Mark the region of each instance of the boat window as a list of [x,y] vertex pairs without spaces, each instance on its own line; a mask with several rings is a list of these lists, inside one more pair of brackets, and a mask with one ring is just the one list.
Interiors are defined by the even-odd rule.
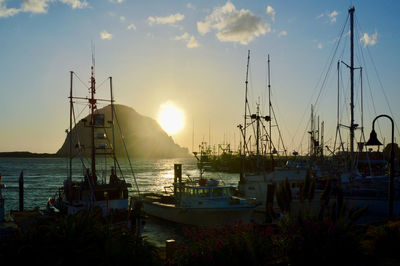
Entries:
[[185,188],[184,190],[184,194],[187,196],[191,196],[195,195],[195,190],[192,188]]
[[210,190],[208,189],[198,189],[198,193],[199,197],[210,197]]
[[230,196],[231,194],[230,189],[228,188],[224,188],[224,195],[226,196]]
[[219,197],[223,196],[223,190],[220,188],[215,188],[217,189],[213,189],[213,197]]

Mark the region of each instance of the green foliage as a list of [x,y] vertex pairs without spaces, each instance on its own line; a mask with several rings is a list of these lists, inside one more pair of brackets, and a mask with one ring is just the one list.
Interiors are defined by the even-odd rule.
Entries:
[[369,226],[364,239],[361,244],[365,252],[370,258],[377,265],[379,261],[383,261],[388,260],[392,262],[392,265],[400,265],[400,221],[390,221],[386,224],[377,226]]
[[[218,226],[214,228],[199,227],[195,228],[185,228],[184,231],[186,241],[178,245],[175,254],[175,260],[167,262],[170,264],[187,265],[267,265],[273,258],[274,251],[271,237],[274,233],[274,229],[270,226],[264,227],[255,226],[254,224],[243,225],[238,223],[237,225],[228,225]],[[279,253],[277,248],[276,253]]]
[[15,263],[35,262],[41,265],[143,265],[156,265],[161,263],[156,249],[144,239],[138,236],[132,231],[125,226],[115,226],[110,222],[116,217],[103,217],[100,210],[96,210],[89,212],[83,212],[77,215],[69,215],[65,217],[52,217],[42,218],[26,232],[21,232],[19,236],[9,241],[4,245],[0,247],[0,256],[5,260],[11,260]]

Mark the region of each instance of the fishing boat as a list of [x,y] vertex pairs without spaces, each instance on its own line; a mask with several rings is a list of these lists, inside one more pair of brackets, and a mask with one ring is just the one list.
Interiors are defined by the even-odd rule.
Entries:
[[[89,96],[84,97],[80,97],[73,95],[73,78],[75,74],[72,70],[70,73],[70,93],[69,97],[70,113],[70,117],[69,128],[66,142],[69,142],[69,173],[63,185],[54,196],[50,198],[47,205],[48,209],[67,214],[72,214],[84,210],[100,207],[105,216],[113,210],[127,210],[133,204],[128,195],[128,189],[132,186],[125,179],[115,153],[115,124],[119,126],[114,106],[112,86],[112,77],[109,78],[110,84],[110,99],[99,99],[95,98],[96,90],[96,81],[94,72],[94,59],[91,69]],[[80,121],[78,126],[73,129],[73,125],[76,120],[74,105],[79,102],[83,103],[89,107],[89,115]],[[72,162],[74,158],[80,161],[82,168],[82,174],[79,178],[73,177],[73,164]],[[107,108],[111,109],[111,117],[106,116],[104,109],[100,110],[97,106],[101,103],[109,104]],[[90,136],[80,136],[77,127],[84,128],[81,132],[86,132]],[[91,156],[88,164],[85,157],[85,156]],[[105,165],[100,169],[100,161],[104,162]],[[84,138],[86,141],[86,145],[81,143]],[[132,174],[134,175],[133,170],[131,165]],[[130,163],[128,153],[127,156]]]
[[201,226],[215,226],[221,224],[233,224],[239,222],[246,224],[251,221],[252,213],[256,206],[254,201],[236,197],[232,195],[234,188],[233,186],[223,185],[216,179],[207,179],[203,178],[201,173],[199,179],[195,180],[189,178],[185,181],[182,181],[182,165],[174,164],[174,183],[166,189],[166,192],[157,194],[153,193],[145,195],[143,200],[144,210],[148,215],[181,224]]

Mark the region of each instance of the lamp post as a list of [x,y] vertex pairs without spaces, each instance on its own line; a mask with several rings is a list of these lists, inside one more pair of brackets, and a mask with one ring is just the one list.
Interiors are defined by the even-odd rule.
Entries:
[[389,218],[392,218],[393,213],[394,193],[394,124],[393,120],[390,116],[384,114],[377,116],[373,121],[372,126],[372,130],[370,134],[370,138],[365,145],[368,146],[378,145],[382,145],[382,143],[378,140],[377,135],[374,129],[375,122],[378,118],[383,117],[390,119],[392,126],[391,148],[390,163],[390,168],[389,185],[388,206],[388,214]]

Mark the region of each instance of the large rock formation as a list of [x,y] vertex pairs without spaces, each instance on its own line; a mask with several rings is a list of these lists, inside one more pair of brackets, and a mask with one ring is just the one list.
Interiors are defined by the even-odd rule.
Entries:
[[[169,158],[188,157],[189,153],[187,148],[183,148],[174,143],[173,139],[164,132],[155,120],[141,115],[131,108],[123,105],[114,105],[117,117],[114,121],[116,156],[121,157],[127,156],[125,150],[121,136],[123,136],[130,157],[137,158]],[[90,134],[91,128],[87,126],[90,120],[88,116],[83,119],[73,128],[72,133],[68,135],[63,145],[57,152],[57,156],[69,156],[69,136],[72,135],[73,143],[73,154],[77,155],[79,146],[83,156],[90,156],[91,147]],[[112,132],[110,120],[111,120],[111,106],[109,105],[98,110],[98,114],[105,114],[105,125],[109,128],[96,128],[95,133],[95,147],[103,147],[106,143],[106,149],[96,148],[99,153],[108,151],[112,144]],[[100,133],[106,133],[106,139],[99,138]]]

